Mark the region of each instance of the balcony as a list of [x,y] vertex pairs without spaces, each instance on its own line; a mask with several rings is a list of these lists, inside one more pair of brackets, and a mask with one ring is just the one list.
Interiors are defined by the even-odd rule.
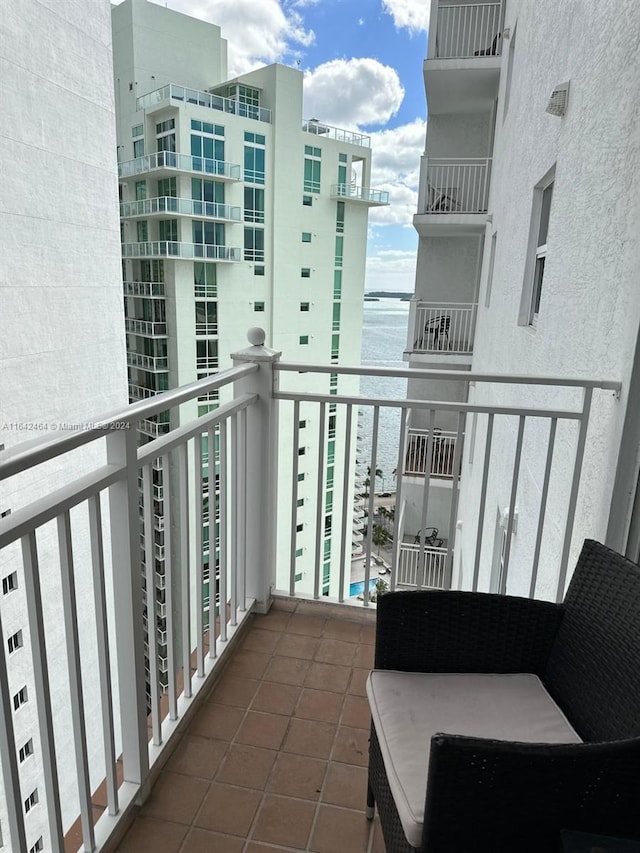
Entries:
[[473,350],[478,303],[425,302],[411,299],[409,318],[407,348],[404,354],[405,359],[422,360],[439,363],[470,364]]
[[498,93],[502,46],[503,2],[487,2],[448,3],[443,0],[435,0],[432,4],[429,37],[428,56],[424,64],[424,78],[430,115],[449,113],[480,112],[490,108]]
[[371,147],[371,137],[367,135],[325,124],[320,122],[316,119],[311,119],[304,122],[302,126],[303,131],[311,134],[344,143],[366,147]]
[[160,178],[170,176],[178,172],[192,172],[215,176],[216,180],[241,181],[242,173],[240,165],[208,158],[188,155],[169,151],[162,151],[127,161],[118,164],[118,175],[120,179],[134,178],[147,173],[154,173],[154,177]]
[[431,431],[411,428],[408,432],[404,471],[405,476],[413,476],[424,477],[426,469],[429,468],[431,477],[449,481],[453,479],[454,473],[454,461],[456,457],[456,450],[457,434],[446,430],[435,430],[430,444]]
[[[253,329],[250,348],[234,355],[232,369],[134,404],[104,418],[87,414],[88,429],[65,431],[0,454],[0,482],[56,461],[60,469],[78,448],[93,448],[94,455],[84,457],[81,476],[54,490],[43,475],[39,497],[0,520],[0,552],[19,566],[29,642],[19,650],[21,672],[30,672],[30,713],[39,724],[40,808],[48,811],[45,850],[88,850],[178,850],[183,843],[238,851],[265,844],[298,851],[383,852],[376,821],[368,825],[363,814],[369,719],[363,684],[372,663],[375,603],[369,595],[373,557],[370,527],[364,538],[363,599],[349,598],[353,492],[350,472],[359,409],[371,409],[374,425],[367,467],[377,469],[379,415],[387,410],[400,411],[393,555],[387,581],[391,589],[427,586],[487,589],[496,540],[501,544],[498,592],[563,597],[576,517],[581,518],[580,487],[592,502],[597,482],[583,463],[600,453],[602,436],[592,427],[595,414],[613,415],[620,384],[607,380],[474,374],[469,372],[353,367],[282,362]],[[430,427],[419,435],[434,447],[436,417],[444,413],[458,424],[445,438],[454,444],[454,460],[435,467],[452,482],[451,525],[442,548],[422,548],[404,540],[407,411],[421,411]],[[328,407],[335,406],[337,440],[342,450],[333,479],[348,510],[333,522],[337,560],[335,596],[321,595],[323,516],[310,496],[305,518],[318,542],[303,559],[311,584],[300,593],[296,547],[300,489],[296,466],[301,440],[301,416],[317,428],[307,460],[316,460],[324,484]],[[310,373],[475,382],[473,401],[385,399],[310,392]],[[165,621],[145,636],[145,601],[140,579],[140,507],[146,532],[159,527],[153,479],[162,470]],[[31,819],[24,811],[13,714],[0,718],[8,820],[4,830],[11,850],[29,850]],[[202,493],[219,491],[219,580],[205,590]],[[201,417],[159,424],[152,419],[225,386],[229,400]],[[144,538],[146,589],[156,584],[155,540]],[[49,629],[52,588],[60,589],[57,640]],[[137,448],[135,428],[153,424],[153,440]],[[0,673],[4,686],[13,663],[1,643]],[[203,468],[203,441],[220,452],[216,463]],[[61,775],[62,742],[76,766]],[[290,423],[292,440],[278,447],[278,428]],[[493,537],[496,501],[500,500],[499,541]],[[427,498],[433,464],[425,465],[424,492]],[[277,506],[288,521],[277,534]],[[373,489],[364,508],[374,518]],[[62,660],[69,680],[56,678]],[[487,392],[500,390],[499,403]]]
[[127,332],[145,337],[167,337],[167,328],[165,322],[158,322],[142,320],[138,319],[126,318],[125,323],[125,328]]
[[389,204],[389,192],[368,187],[354,186],[347,184],[336,184],[331,187],[331,197],[340,200],[352,201],[369,206],[383,206]]
[[152,356],[130,351],[127,351],[127,364],[132,367],[135,367],[154,372],[163,372],[168,370],[168,361],[167,356]]
[[145,298],[164,298],[165,294],[165,287],[163,282],[145,282],[123,281],[123,291],[125,296]]
[[177,197],[158,197],[120,203],[120,218],[125,219],[145,218],[157,216],[164,216],[168,214],[230,222],[239,222],[241,218],[241,208],[237,206]]
[[121,249],[123,258],[141,258],[205,259],[227,262],[237,262],[242,260],[242,252],[240,248],[201,243],[190,243],[174,241],[149,241],[134,243],[123,243]]
[[484,234],[489,195],[491,168],[491,158],[470,158],[460,159],[438,158],[424,158],[421,167],[421,188],[418,213],[414,217],[414,226],[421,236],[452,236],[464,234]]
[[[192,104],[225,113],[268,123],[272,122],[272,114],[271,110],[256,105],[243,103],[234,99],[225,98],[215,94],[173,84],[169,84],[161,88],[137,98],[136,103],[136,110],[145,110],[148,115],[172,105],[177,106],[181,103]],[[179,104],[170,104],[176,100]]]

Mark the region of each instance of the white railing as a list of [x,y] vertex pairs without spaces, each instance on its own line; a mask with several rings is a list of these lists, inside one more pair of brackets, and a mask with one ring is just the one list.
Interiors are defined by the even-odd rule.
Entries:
[[418,353],[448,353],[454,355],[472,354],[473,349],[477,312],[477,303],[416,302],[415,306],[415,318],[412,326],[413,342],[411,351]]
[[486,213],[488,206],[491,166],[492,158],[459,158],[453,159],[428,157],[427,162],[427,196],[423,213],[435,214],[472,213]]
[[150,356],[135,352],[128,351],[127,354],[127,363],[129,366],[136,367],[151,371],[164,371],[168,370],[168,361],[167,356]]
[[186,103],[193,104],[229,114],[260,121],[270,123],[272,119],[272,113],[269,109],[255,105],[243,103],[234,99],[225,98],[215,94],[174,84],[169,84],[161,88],[137,98],[136,103],[136,110],[149,109],[169,99],[181,101]]
[[205,259],[234,262],[242,260],[242,252],[241,248],[202,243],[190,243],[175,241],[147,241],[134,243],[122,243],[121,248],[123,258],[149,258],[162,257],[190,259]]
[[242,174],[240,165],[208,158],[183,154],[177,152],[161,151],[123,162],[118,164],[118,174],[120,178],[134,177],[148,172],[160,170],[196,172],[214,176],[219,179],[241,180]]
[[408,430],[407,441],[407,447],[404,470],[405,475],[416,476],[424,476],[426,468],[429,467],[431,476],[437,478],[452,479],[454,472],[454,460],[456,456],[456,447],[457,435],[453,432],[435,429],[432,442],[430,466],[428,463],[428,455],[430,431],[412,428]]
[[125,295],[129,296],[149,298],[165,296],[165,287],[164,282],[147,282],[123,281],[123,290]]
[[468,58],[496,56],[501,53],[501,40],[502,2],[482,3],[470,2],[456,5],[439,3],[438,7],[435,40],[435,53],[432,58],[446,59],[453,58]]
[[134,383],[129,383],[128,386],[130,399],[137,400],[148,399],[156,395],[157,391],[138,385]]
[[368,187],[358,186],[353,186],[349,184],[337,184],[331,186],[331,196],[382,205],[389,204],[389,192]]
[[194,217],[210,218],[220,220],[241,221],[241,207],[224,204],[186,198],[164,196],[120,203],[120,217],[124,218],[146,216],[169,213]]
[[[305,522],[314,526],[315,543],[302,559],[313,586],[305,594],[322,600],[326,489],[335,489],[333,505],[348,508],[334,515],[332,551],[338,578],[338,603],[348,599],[351,559],[354,454],[358,410],[366,408],[373,416],[369,459],[358,459],[375,472],[381,412],[390,408],[400,412],[391,589],[451,586],[459,495],[466,477],[478,477],[465,505],[464,529],[473,532],[475,546],[459,585],[476,590],[486,582],[479,568],[492,558],[495,503],[488,486],[499,475],[507,483],[499,592],[504,593],[516,570],[535,594],[541,555],[553,562],[558,599],[563,595],[594,388],[619,391],[619,383],[602,381],[279,362],[279,354],[262,346],[264,335],[252,329],[251,348],[234,355],[234,368],[193,384],[165,392],[103,418],[87,416],[87,423],[0,453],[0,482],[53,469],[73,471],[75,455],[91,445],[95,456],[84,458],[81,474],[52,489],[44,472],[38,497],[0,520],[0,555],[16,566],[25,606],[25,642],[19,671],[33,674],[27,695],[39,736],[40,806],[47,814],[46,850],[63,853],[65,832],[80,815],[83,849],[103,851],[137,802],[147,797],[150,783],[182,732],[182,721],[197,698],[204,696],[227,659],[234,636],[252,610],[265,612],[281,575],[288,593],[295,596],[300,488],[306,489]],[[449,530],[444,547],[400,544],[405,507],[404,467],[409,409],[427,422],[425,459],[432,459],[439,434],[435,425],[441,413],[456,421]],[[343,377],[407,377],[413,381],[474,383],[474,387],[511,389],[515,403],[424,401],[315,393],[312,379],[333,373]],[[8,850],[28,850],[9,675],[13,662],[3,641],[0,645],[0,751],[6,800]],[[211,580],[210,603],[204,596],[204,494],[215,495],[219,530],[209,532],[220,563],[219,581]],[[173,418],[178,427],[152,420],[225,385],[232,399],[200,418]],[[164,600],[147,611],[140,579],[140,533],[144,535],[144,571],[147,591],[156,588],[155,553],[164,557]],[[372,524],[365,535],[363,607],[371,605]],[[336,449],[332,477],[328,478],[326,437],[330,412],[336,419]],[[277,573],[276,527],[282,517],[275,508],[285,511],[288,523],[281,531],[289,558]],[[58,742],[72,745],[76,769],[60,776]],[[474,464],[462,464],[462,441],[473,421]],[[431,473],[425,465],[421,531],[426,531]],[[548,388],[569,394],[573,405],[548,407]],[[542,423],[543,443],[525,457],[522,448]],[[108,806],[98,817],[91,796],[103,783]],[[137,448],[137,429],[153,424],[157,438]],[[305,444],[307,465],[304,485],[298,480],[299,448]],[[203,465],[203,444],[220,452],[215,464]],[[93,696],[83,695],[88,664],[94,668]],[[97,719],[85,719],[85,701],[97,702]],[[87,541],[89,559],[74,559],[78,542]],[[70,679],[53,681],[63,659]],[[519,478],[532,477],[536,487],[519,490]],[[503,424],[516,425],[513,442],[504,437]],[[366,507],[369,519],[375,518],[372,489]],[[159,510],[163,513],[162,538],[156,536]],[[60,589],[59,613],[49,592]],[[149,683],[150,711],[145,694],[145,669]],[[56,715],[51,708],[56,704],[71,711]],[[552,558],[545,549],[548,536],[554,545]],[[49,629],[57,618],[57,644]],[[537,404],[533,393],[541,387],[545,392]],[[159,701],[166,682],[166,701]]]
[[303,122],[302,129],[304,132],[347,143],[367,147],[371,147],[371,137],[367,135],[322,123],[315,119],[311,119]]
[[451,581],[447,571],[447,548],[426,547],[422,550],[419,545],[401,544],[399,551],[399,558],[396,583],[397,588],[425,588],[446,589],[450,588]]
[[166,337],[167,333],[166,322],[161,322],[147,321],[138,319],[126,318],[125,323],[126,331],[131,333],[149,337]]

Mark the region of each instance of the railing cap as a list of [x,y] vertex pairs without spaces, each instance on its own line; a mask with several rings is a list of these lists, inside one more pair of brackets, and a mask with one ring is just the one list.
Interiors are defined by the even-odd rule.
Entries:
[[260,327],[249,327],[247,334],[247,338],[251,346],[243,350],[237,351],[231,354],[232,362],[272,362],[279,361],[282,355],[282,351],[277,351],[265,346],[266,332]]

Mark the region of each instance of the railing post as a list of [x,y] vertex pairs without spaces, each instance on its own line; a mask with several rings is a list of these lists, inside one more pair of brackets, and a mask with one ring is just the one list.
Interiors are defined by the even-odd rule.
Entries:
[[[144,801],[149,768],[144,658],[144,634],[142,618],[142,584],[140,560],[140,542],[138,472],[135,423],[131,423],[127,429],[108,432],[107,438],[107,463],[124,468],[124,477],[109,488],[109,505],[113,576],[113,595],[116,630],[114,639],[117,659],[124,780],[140,786],[140,799]],[[155,631],[155,607],[151,601],[148,614],[149,632]]]
[[246,460],[247,482],[251,483],[246,496],[246,518],[247,522],[245,550],[246,568],[246,596],[254,599],[256,612],[267,613],[271,603],[271,590],[276,581],[276,554],[278,447],[278,405],[272,394],[277,385],[277,376],[272,365],[280,359],[281,353],[264,346],[265,332],[262,328],[254,327],[248,330],[247,338],[252,346],[232,354],[233,366],[254,362],[258,367],[257,371],[234,383],[235,396],[245,393],[258,394],[258,402],[247,409],[247,456]]

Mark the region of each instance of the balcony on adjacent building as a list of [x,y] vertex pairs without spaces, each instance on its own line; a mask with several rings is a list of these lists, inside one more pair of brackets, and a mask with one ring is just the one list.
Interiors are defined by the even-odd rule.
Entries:
[[465,365],[470,364],[473,351],[477,312],[477,302],[462,303],[452,302],[430,302],[412,299],[410,303],[407,344],[404,357],[408,359]]
[[368,135],[325,124],[316,119],[310,119],[303,122],[302,129],[304,132],[345,143],[366,147],[371,147],[371,137]]
[[[250,347],[233,355],[233,368],[101,417],[87,411],[87,430],[57,431],[53,437],[0,453],[0,482],[66,459],[83,447],[95,449],[78,478],[53,491],[43,475],[39,498],[0,520],[0,553],[20,561],[29,641],[18,653],[35,680],[29,692],[33,718],[39,725],[40,807],[48,815],[46,849],[114,851],[213,849],[246,850],[273,849],[383,853],[378,823],[367,823],[364,812],[369,716],[363,688],[373,657],[375,606],[370,590],[377,577],[370,524],[363,538],[360,598],[350,594],[353,487],[353,450],[359,409],[370,409],[373,426],[366,465],[376,471],[380,417],[387,409],[399,414],[391,570],[384,578],[390,589],[487,589],[497,540],[500,559],[499,593],[563,598],[577,517],[585,535],[585,519],[577,511],[580,486],[588,486],[590,503],[597,483],[582,461],[601,448],[601,432],[590,427],[597,413],[612,423],[620,385],[614,381],[283,362],[254,328]],[[314,392],[308,377],[333,374],[476,383],[471,402],[385,398]],[[26,850],[30,817],[24,813],[12,712],[0,716],[0,745],[4,757],[8,849]],[[346,453],[336,453],[331,478],[347,509],[333,524],[332,554],[340,555],[330,597],[322,595],[329,411],[335,415],[335,437]],[[430,481],[451,482],[450,524],[439,545],[426,540]],[[162,626],[148,618],[140,571],[141,532],[146,590],[158,584],[154,530],[163,530]],[[407,480],[423,465],[422,537],[407,539]],[[218,534],[211,531],[210,553],[216,552],[218,577],[205,561],[203,524],[209,517],[202,495],[217,495]],[[224,387],[229,395],[216,409],[168,420],[168,413]],[[48,590],[62,588],[58,647],[50,646]],[[303,496],[315,546],[300,558],[295,546]],[[76,755],[76,773],[59,775],[59,743]],[[313,461],[303,482],[298,479],[297,461],[313,425],[314,438],[304,459]],[[39,561],[51,544],[59,559],[43,562],[48,586],[41,589]],[[408,411],[421,414],[426,430],[409,430]],[[89,558],[74,559],[79,535],[87,538]],[[0,676],[7,685],[7,648],[0,643]],[[446,433],[435,428],[442,415],[458,425]],[[375,518],[373,488],[363,504],[369,518]],[[277,441],[284,423],[292,433],[287,443]],[[481,389],[504,391],[498,404]],[[137,447],[136,428],[153,440]],[[500,511],[496,540],[492,534],[498,499]],[[53,700],[70,713],[52,714]],[[298,579],[302,563],[309,580]],[[495,481],[505,484],[497,498]]]
[[246,103],[232,98],[226,98],[210,92],[198,90],[178,85],[172,83],[137,98],[136,103],[136,110],[145,110],[147,114],[151,114],[171,106],[178,106],[183,103],[199,106],[225,113],[268,123],[272,122],[272,113],[269,109],[253,104]]
[[492,161],[490,157],[474,158],[424,158],[421,163],[420,188],[417,213],[414,217],[414,225],[420,236],[447,236],[484,233],[488,204]]
[[153,356],[142,354],[137,352],[127,351],[127,364],[132,367],[141,368],[153,372],[161,371],[166,372],[168,369],[168,361],[167,356]]
[[123,243],[121,247],[123,259],[136,258],[142,259],[155,258],[192,259],[205,259],[226,262],[236,262],[242,260],[242,250],[238,248],[205,243],[190,243],[174,241],[147,241],[135,243]]
[[134,178],[147,173],[153,173],[155,177],[161,178],[173,175],[177,172],[192,172],[214,176],[216,180],[240,181],[242,177],[242,171],[240,165],[204,157],[188,155],[170,151],[161,151],[123,162],[118,164],[118,175],[120,179]]
[[356,186],[348,184],[337,184],[331,186],[331,197],[340,200],[352,201],[369,206],[383,206],[389,204],[389,195],[388,191],[381,190],[368,187]]
[[165,322],[160,322],[148,321],[140,319],[126,318],[125,323],[125,328],[127,332],[145,337],[167,337],[167,327]]
[[209,219],[221,221],[236,222],[241,221],[241,207],[186,198],[170,197],[157,197],[152,198],[120,203],[120,217],[124,219],[145,218],[170,214],[202,219]]
[[164,282],[147,282],[123,281],[123,291],[125,296],[148,298],[165,298],[165,287]]

